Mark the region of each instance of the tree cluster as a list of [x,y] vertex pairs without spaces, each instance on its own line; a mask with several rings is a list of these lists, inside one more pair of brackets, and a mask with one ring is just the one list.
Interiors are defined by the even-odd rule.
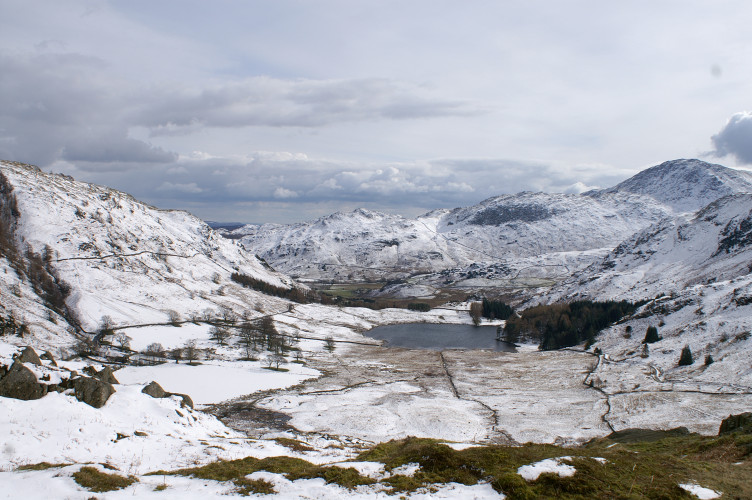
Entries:
[[316,296],[312,291],[299,289],[294,287],[290,288],[279,287],[245,274],[235,272],[231,274],[231,279],[235,282],[245,287],[261,292],[265,294],[283,298],[300,303],[309,303],[316,300]]
[[489,319],[494,320],[492,319],[506,320],[514,314],[514,309],[502,301],[498,300],[491,300],[484,297],[481,304],[482,306],[482,316]]
[[569,303],[537,306],[524,310],[520,317],[512,316],[508,318],[504,330],[504,340],[514,343],[521,341],[533,341],[538,343],[541,350],[552,350],[576,345],[585,342],[592,343],[599,331],[634,312],[639,305],[625,301],[594,302],[585,300]]

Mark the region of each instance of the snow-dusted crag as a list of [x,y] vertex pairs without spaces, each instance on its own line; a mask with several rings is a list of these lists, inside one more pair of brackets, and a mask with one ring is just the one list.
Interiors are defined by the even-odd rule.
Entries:
[[[13,204],[10,225],[11,237],[22,256],[30,249],[38,255],[53,269],[59,284],[70,291],[64,303],[85,330],[95,330],[107,315],[117,324],[163,323],[177,319],[182,320],[208,312],[217,317],[224,310],[252,310],[256,303],[273,304],[276,299],[243,288],[230,281],[230,273],[239,272],[279,287],[289,287],[293,283],[290,279],[269,269],[235,242],[223,238],[196,217],[182,211],[160,210],[137,201],[129,195],[104,187],[75,181],[65,176],[42,172],[34,167],[2,161],[0,168],[4,179],[4,201]],[[25,274],[16,272],[9,261],[3,257],[0,275],[3,297],[2,307],[43,337],[46,331],[52,336],[65,332],[65,320],[42,305]]]
[[350,213],[338,213],[309,222],[291,225],[246,226],[229,233],[231,237],[240,239],[245,247],[261,256],[279,270],[302,278],[313,279],[339,278],[367,279],[406,275],[419,272],[427,273],[456,268],[466,268],[472,264],[503,264],[510,276],[532,266],[555,270],[551,274],[558,276],[580,269],[633,234],[663,219],[698,210],[708,203],[726,195],[752,191],[752,175],[697,160],[674,160],[646,170],[612,188],[575,195],[524,192],[490,198],[472,207],[434,211],[413,220],[360,209]]

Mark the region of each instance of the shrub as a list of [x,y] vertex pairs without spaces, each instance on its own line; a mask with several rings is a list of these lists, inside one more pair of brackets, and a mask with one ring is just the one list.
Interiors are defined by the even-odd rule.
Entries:
[[653,326],[649,326],[646,331],[645,340],[644,338],[643,343],[654,343],[662,339],[658,334],[657,328]]
[[687,366],[693,364],[693,357],[689,346],[685,346],[682,350],[678,364],[680,366]]

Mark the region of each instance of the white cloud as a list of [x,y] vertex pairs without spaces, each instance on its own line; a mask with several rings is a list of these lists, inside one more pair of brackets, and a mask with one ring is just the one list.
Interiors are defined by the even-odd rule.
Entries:
[[287,199],[299,197],[297,192],[281,187],[279,187],[274,190],[274,195],[273,193],[274,198],[281,199]]

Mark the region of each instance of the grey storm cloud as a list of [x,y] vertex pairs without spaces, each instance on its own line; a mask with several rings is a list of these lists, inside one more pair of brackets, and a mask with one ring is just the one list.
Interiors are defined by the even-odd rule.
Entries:
[[568,190],[578,181],[596,182],[603,179],[581,178],[575,174],[567,175],[550,164],[493,159],[460,160],[444,159],[383,165],[323,161],[309,158],[304,155],[262,153],[241,158],[205,157],[199,154],[191,158],[182,157],[172,164],[141,169],[138,176],[129,176],[121,172],[100,172],[94,181],[105,184],[114,184],[159,207],[180,207],[196,211],[199,216],[215,218],[214,213],[235,214],[235,219],[248,221],[259,220],[286,222],[312,218],[332,212],[361,207],[412,216],[438,208],[451,208],[471,205],[491,196],[526,190],[562,192]]
[[206,127],[233,128],[256,127],[320,127],[335,123],[382,120],[398,120],[476,114],[484,111],[468,102],[444,100],[432,97],[430,89],[388,79],[321,80],[254,77],[222,84],[186,87],[176,82],[144,87],[110,76],[106,63],[97,58],[75,54],[13,55],[0,54],[0,153],[5,157],[47,166],[57,160],[106,164],[161,163],[173,161],[177,155],[128,134],[133,127],[145,127],[151,137],[192,134]]
[[730,155],[736,158],[740,163],[747,164],[752,164],[752,112],[743,111],[743,112],[734,113],[722,130],[711,138],[713,144],[715,148],[713,154],[719,157]]
[[386,79],[326,80],[286,80],[267,77],[254,77],[237,82],[206,88],[180,89],[162,89],[139,114],[136,119],[139,123],[151,128],[153,136],[178,134],[183,127],[193,132],[198,126],[223,127],[261,126],[284,127],[317,127],[334,123],[391,119],[412,119],[442,116],[462,116],[482,113],[483,109],[468,102],[440,100],[429,97],[427,90],[417,86]]

